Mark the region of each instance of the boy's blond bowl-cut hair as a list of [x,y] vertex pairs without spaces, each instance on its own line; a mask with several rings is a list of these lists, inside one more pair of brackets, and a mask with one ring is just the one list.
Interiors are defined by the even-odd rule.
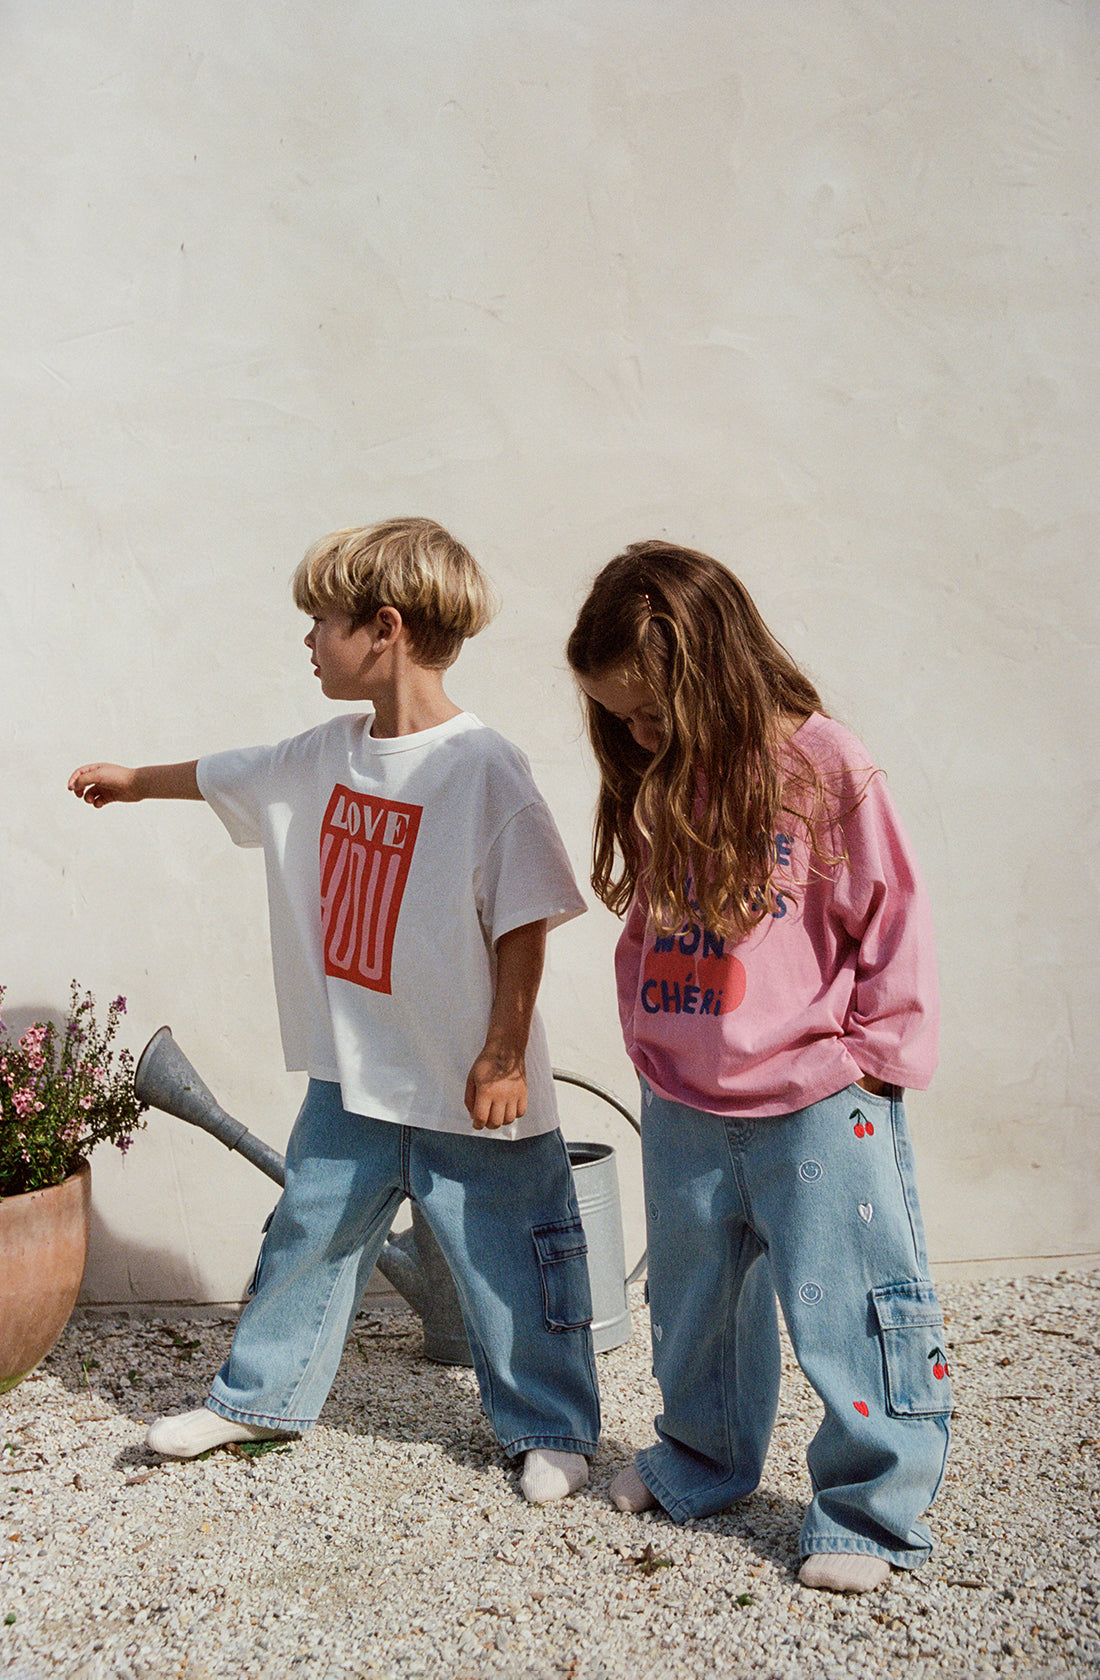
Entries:
[[497,609],[492,586],[466,548],[438,524],[426,518],[397,518],[373,526],[349,528],[325,536],[311,546],[294,572],[292,587],[296,606],[310,616],[332,611],[348,613],[353,629],[370,622],[381,608],[389,606],[400,612],[414,660],[428,669],[447,669],[457,657],[463,641],[485,629]]

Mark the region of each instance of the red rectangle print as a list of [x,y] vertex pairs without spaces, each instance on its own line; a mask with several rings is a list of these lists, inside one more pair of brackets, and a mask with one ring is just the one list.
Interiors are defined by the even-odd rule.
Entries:
[[382,993],[391,993],[391,963],[398,916],[422,814],[422,807],[366,796],[339,784],[335,786],[322,823],[320,838],[320,881],[325,973]]

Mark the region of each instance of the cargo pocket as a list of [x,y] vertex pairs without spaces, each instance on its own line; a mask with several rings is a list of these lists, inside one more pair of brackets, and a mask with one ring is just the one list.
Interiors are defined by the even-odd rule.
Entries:
[[534,1228],[532,1232],[540,1272],[545,1325],[550,1331],[559,1332],[581,1328],[589,1324],[592,1316],[591,1292],[587,1261],[587,1245],[581,1223],[578,1219],[570,1222],[549,1224]]
[[948,1416],[953,1406],[942,1313],[931,1283],[911,1281],[882,1286],[871,1292],[883,1357],[888,1412],[898,1418]]

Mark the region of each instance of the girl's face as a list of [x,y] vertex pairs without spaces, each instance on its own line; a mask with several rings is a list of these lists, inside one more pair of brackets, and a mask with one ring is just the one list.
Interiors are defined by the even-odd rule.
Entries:
[[653,690],[624,667],[614,668],[598,677],[578,677],[579,686],[590,700],[626,725],[635,742],[648,753],[656,753],[663,743],[665,735],[660,706]]

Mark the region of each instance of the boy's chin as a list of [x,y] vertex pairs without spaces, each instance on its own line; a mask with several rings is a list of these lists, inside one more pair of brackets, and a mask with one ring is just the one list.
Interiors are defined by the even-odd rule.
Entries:
[[321,687],[323,695],[328,699],[340,702],[352,703],[364,706],[372,706],[373,702],[353,685],[344,685],[340,684],[330,685],[322,680]]

